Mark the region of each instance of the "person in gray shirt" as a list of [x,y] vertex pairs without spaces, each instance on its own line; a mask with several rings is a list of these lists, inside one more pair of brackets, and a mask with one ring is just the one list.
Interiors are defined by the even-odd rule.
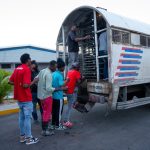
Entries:
[[52,74],[55,70],[56,71],[57,64],[54,60],[50,62],[49,67],[46,68],[40,71],[40,72],[31,84],[31,85],[35,83],[36,82],[38,82],[38,91],[37,97],[40,99],[43,111],[42,116],[42,135],[44,136],[48,136],[54,134],[54,132],[52,132],[48,131],[48,126],[50,119],[51,121],[52,107],[52,93],[59,90],[65,90],[65,87],[57,88],[53,88],[52,85]]

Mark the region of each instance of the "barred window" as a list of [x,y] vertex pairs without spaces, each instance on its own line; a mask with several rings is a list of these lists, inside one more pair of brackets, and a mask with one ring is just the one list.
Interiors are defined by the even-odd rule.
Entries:
[[117,42],[125,44],[130,44],[130,33],[126,32],[124,32],[116,30],[112,30],[112,38],[113,42]]
[[122,32],[122,43],[125,44],[130,44],[130,34],[126,32]]
[[140,45],[143,46],[147,46],[146,41],[146,36],[140,36]]
[[148,37],[148,47],[150,47],[150,37]]
[[112,38],[113,42],[120,42],[121,44],[121,32],[116,30],[112,30]]

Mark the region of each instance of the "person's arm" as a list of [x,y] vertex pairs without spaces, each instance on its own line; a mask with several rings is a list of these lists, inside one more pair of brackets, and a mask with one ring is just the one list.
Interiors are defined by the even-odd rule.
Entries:
[[75,38],[75,41],[78,42],[85,40],[86,40],[90,39],[90,35],[86,35],[88,36],[77,38]]
[[71,32],[70,35],[71,39],[77,42],[79,42],[85,40],[90,39],[90,35],[89,35],[82,37],[76,37],[76,35],[75,34]]
[[14,78],[15,70],[10,77],[8,83],[8,84],[13,85],[14,85]]
[[68,88],[64,85],[66,85],[65,82],[61,76],[55,76],[55,79],[56,77],[59,85],[59,87],[54,89],[56,90],[54,91],[66,91]]
[[39,79],[38,74],[31,83],[30,86],[31,86],[35,84],[39,81]]
[[8,81],[8,84],[13,85],[14,85],[14,82],[10,81]]
[[52,75],[51,74],[47,74],[46,77],[46,82],[45,80],[46,84],[46,91],[50,92],[54,92],[55,90],[56,89],[52,87]]
[[85,77],[81,76],[80,72],[79,71],[77,75],[76,73],[77,85],[83,84],[81,83],[85,81]]
[[67,77],[65,81],[64,80],[64,85],[66,85],[70,80],[71,79]]

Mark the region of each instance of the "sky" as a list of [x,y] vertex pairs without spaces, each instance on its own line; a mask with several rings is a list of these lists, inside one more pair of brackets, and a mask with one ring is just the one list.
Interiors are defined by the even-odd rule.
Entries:
[[74,9],[80,6],[87,5],[97,7],[97,6],[105,8],[110,12],[111,12],[128,17],[134,19],[150,24],[150,0],[0,0],[0,48],[7,47],[27,45],[32,45],[52,49],[56,49],[55,45],[59,30],[63,21],[68,14]]

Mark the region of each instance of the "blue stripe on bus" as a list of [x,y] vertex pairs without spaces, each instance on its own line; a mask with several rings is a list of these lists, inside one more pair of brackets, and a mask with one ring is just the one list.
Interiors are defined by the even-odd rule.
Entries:
[[119,69],[121,70],[139,70],[139,67],[123,67],[121,68]]
[[125,52],[129,52],[138,53],[143,53],[143,51],[142,50],[138,50],[137,48],[137,50],[125,49]]
[[134,58],[141,59],[143,57],[141,56],[134,56],[126,55],[126,54],[122,57],[125,58]]
[[129,77],[134,76],[138,76],[138,73],[128,73],[126,74],[119,74],[118,77]]
[[120,63],[125,64],[141,64],[141,62],[136,61],[138,62],[130,61],[123,61]]

